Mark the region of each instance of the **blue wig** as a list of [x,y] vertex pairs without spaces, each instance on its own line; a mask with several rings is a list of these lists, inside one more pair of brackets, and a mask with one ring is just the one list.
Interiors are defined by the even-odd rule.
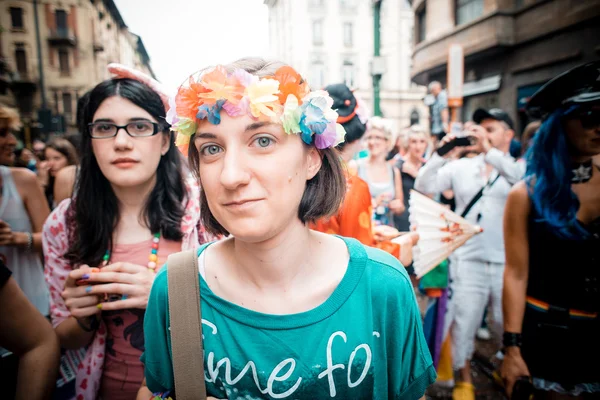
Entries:
[[586,238],[589,234],[577,220],[576,215],[580,205],[579,200],[571,189],[572,170],[567,140],[563,125],[563,118],[577,109],[577,105],[556,110],[544,121],[535,135],[532,145],[526,154],[527,166],[525,179],[530,197],[541,222],[545,222],[549,227],[554,229],[557,236],[567,239],[579,239]]

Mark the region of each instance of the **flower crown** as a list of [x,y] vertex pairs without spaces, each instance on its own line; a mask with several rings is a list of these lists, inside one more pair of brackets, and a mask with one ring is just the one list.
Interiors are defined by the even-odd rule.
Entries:
[[318,150],[333,147],[344,141],[345,129],[336,122],[338,115],[332,108],[333,100],[326,91],[321,90],[310,92],[307,84],[293,68],[286,66],[279,68],[274,75],[262,78],[253,75],[242,69],[237,69],[231,73],[227,72],[223,66],[217,66],[213,69],[190,77],[188,82],[180,87],[175,97],[169,100],[169,110],[165,119],[172,125],[172,130],[177,132],[176,145],[181,148],[188,146],[191,136],[196,132],[198,120],[208,120],[211,124],[218,125],[221,119],[220,113],[223,109],[230,117],[246,115],[258,120],[280,123],[287,134],[300,134],[303,141],[307,144],[314,144]]

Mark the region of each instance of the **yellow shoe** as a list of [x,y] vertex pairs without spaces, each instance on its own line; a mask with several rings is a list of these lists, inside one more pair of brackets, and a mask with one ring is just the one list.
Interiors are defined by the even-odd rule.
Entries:
[[472,383],[462,382],[457,382],[453,390],[452,397],[453,400],[475,400],[475,388]]

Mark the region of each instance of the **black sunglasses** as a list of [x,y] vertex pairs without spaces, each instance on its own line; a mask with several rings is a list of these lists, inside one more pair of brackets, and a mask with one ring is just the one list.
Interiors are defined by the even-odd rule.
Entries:
[[580,120],[581,124],[584,129],[593,129],[600,126],[600,109],[585,109],[572,114],[571,118]]

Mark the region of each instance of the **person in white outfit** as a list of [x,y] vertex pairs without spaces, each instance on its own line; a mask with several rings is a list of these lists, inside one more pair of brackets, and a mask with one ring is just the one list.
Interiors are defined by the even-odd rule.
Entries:
[[[499,338],[502,332],[502,290],[505,259],[502,226],[503,211],[508,194],[513,184],[520,180],[524,173],[524,166],[509,155],[509,147],[514,134],[512,121],[506,112],[499,109],[477,109],[472,117],[476,125],[471,126],[466,134],[472,136],[474,144],[464,150],[477,153],[475,157],[449,161],[436,152],[420,170],[415,183],[415,189],[426,194],[436,194],[449,190],[453,190],[457,214],[464,214],[468,221],[483,228],[483,232],[472,238],[454,253],[450,269],[451,281],[451,297],[445,325],[451,331],[452,357],[453,367],[460,372],[453,394],[454,399],[475,399],[470,370],[470,360],[473,354],[476,331],[480,326],[486,305],[490,305],[489,311],[493,320],[492,328]],[[453,141],[456,136],[448,135],[441,141],[440,146]]]

